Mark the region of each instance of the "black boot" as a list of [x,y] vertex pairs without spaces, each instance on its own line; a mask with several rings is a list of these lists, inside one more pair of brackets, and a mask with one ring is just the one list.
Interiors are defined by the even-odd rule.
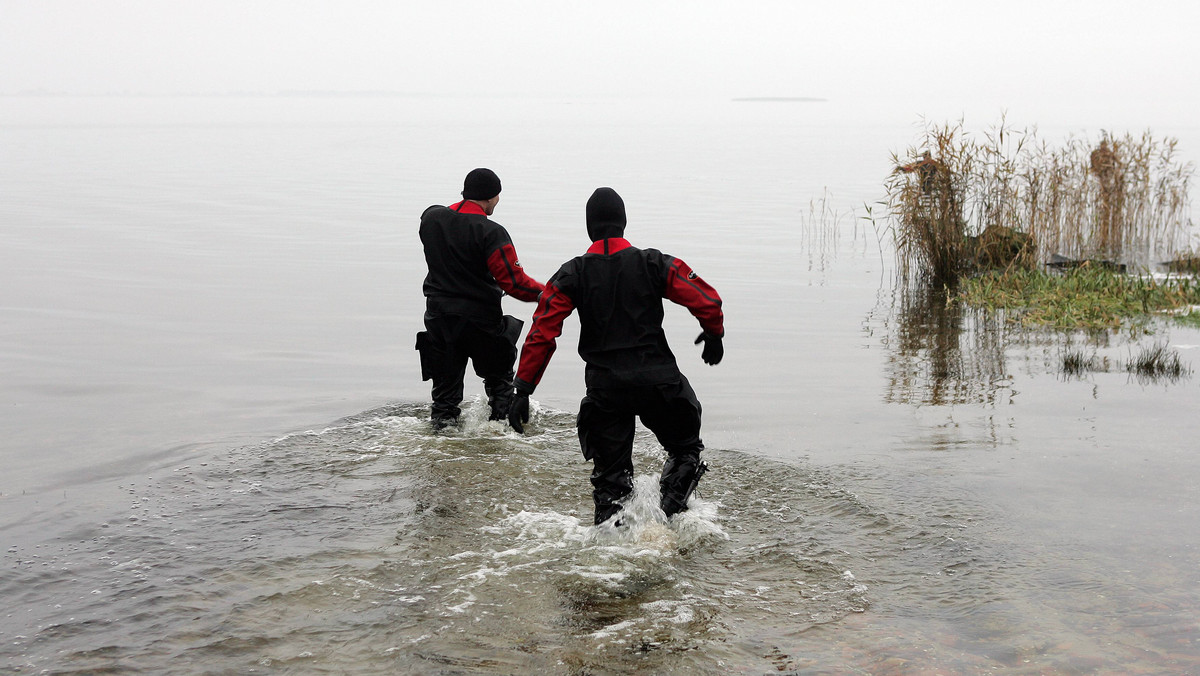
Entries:
[[489,379],[484,382],[485,390],[488,396],[488,403],[490,408],[489,421],[502,421],[507,419],[508,413],[512,398],[513,387],[510,376],[509,380]]
[[661,500],[660,507],[668,518],[677,513],[687,510],[687,501],[695,490],[700,479],[707,470],[707,465],[696,456],[672,456],[665,462],[660,481]]
[[430,422],[434,430],[437,431],[444,429],[449,426],[458,424],[461,411],[459,406],[452,404],[440,403],[435,400],[431,408]]
[[621,502],[632,492],[633,484],[632,472],[625,470],[619,470],[606,475],[602,474],[598,476],[593,472],[592,481],[594,487],[593,496],[595,508],[594,523],[598,525],[606,521],[623,508]]
[[442,416],[434,414],[431,418],[431,424],[435,432],[436,431],[440,431],[450,426],[457,425],[459,421],[458,416]]
[[[621,511],[622,508],[620,504],[612,503],[608,503],[602,506],[597,504],[594,519],[594,524],[599,525],[610,519],[614,515]],[[616,526],[621,526],[623,522],[619,519],[613,524]]]

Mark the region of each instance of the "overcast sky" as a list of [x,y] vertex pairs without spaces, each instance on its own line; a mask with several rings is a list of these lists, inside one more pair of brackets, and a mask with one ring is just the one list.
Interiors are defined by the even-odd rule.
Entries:
[[301,90],[381,90],[417,93],[547,94],[552,96],[691,94],[719,97],[794,96],[865,100],[983,98],[1003,106],[1030,98],[1053,97],[1103,105],[1114,100],[1191,111],[1200,103],[1199,1],[908,2],[636,0],[423,1],[277,0],[0,0],[0,94],[39,89],[77,93],[174,93]]

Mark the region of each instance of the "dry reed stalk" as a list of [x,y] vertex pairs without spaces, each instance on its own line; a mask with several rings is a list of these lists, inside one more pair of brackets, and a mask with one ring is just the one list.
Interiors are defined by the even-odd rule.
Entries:
[[933,150],[926,150],[919,161],[901,165],[896,155],[891,156],[898,169],[887,182],[889,210],[897,217],[896,242],[902,274],[926,276],[944,283],[952,283],[959,276],[965,233],[962,196],[969,187],[964,181],[971,173],[971,165],[974,160],[973,145],[960,140],[961,127],[927,128],[927,139]]

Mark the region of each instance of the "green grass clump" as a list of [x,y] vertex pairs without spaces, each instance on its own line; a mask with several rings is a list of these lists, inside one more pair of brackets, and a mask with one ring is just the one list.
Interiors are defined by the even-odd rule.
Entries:
[[1089,355],[1080,350],[1067,350],[1061,357],[1061,373],[1068,376],[1081,377],[1090,372],[1103,372],[1108,370],[1107,359],[1103,360],[1093,353]]
[[1112,330],[1127,327],[1144,327],[1155,314],[1200,304],[1200,283],[1189,277],[1162,280],[1126,275],[1098,267],[1086,265],[1063,274],[1024,269],[1014,269],[962,279],[957,299],[971,306],[991,310],[1005,310],[1007,320],[1029,327],[1042,327],[1063,330]]
[[1140,377],[1152,380],[1166,379],[1171,380],[1177,380],[1190,373],[1190,369],[1181,362],[1178,353],[1168,350],[1164,345],[1155,345],[1142,349],[1139,353],[1127,366],[1127,371]]

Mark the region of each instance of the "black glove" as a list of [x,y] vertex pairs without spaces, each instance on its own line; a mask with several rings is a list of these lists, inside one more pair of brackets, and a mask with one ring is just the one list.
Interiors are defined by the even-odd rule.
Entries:
[[523,392],[519,389],[514,389],[508,412],[508,421],[511,427],[518,433],[524,433],[524,423],[528,422],[530,417],[529,394]]
[[695,341],[694,344],[704,343],[702,354],[702,358],[704,362],[710,365],[715,365],[719,364],[723,357],[723,351],[722,337],[706,332],[702,332]]

